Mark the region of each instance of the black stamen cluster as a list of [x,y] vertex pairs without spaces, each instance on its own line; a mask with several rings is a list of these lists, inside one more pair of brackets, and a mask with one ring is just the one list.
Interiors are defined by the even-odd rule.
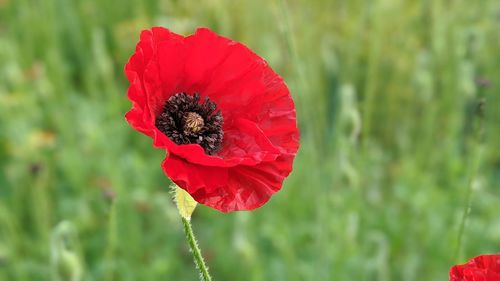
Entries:
[[[221,148],[223,137],[223,118],[221,112],[216,110],[216,104],[207,97],[201,103],[199,94],[189,95],[185,93],[179,93],[170,97],[167,101],[161,114],[157,116],[155,123],[156,127],[173,141],[178,144],[198,144],[204,149],[207,154],[213,155]],[[203,127],[194,129],[190,124],[186,124],[186,116],[200,116],[203,120],[197,123]]]

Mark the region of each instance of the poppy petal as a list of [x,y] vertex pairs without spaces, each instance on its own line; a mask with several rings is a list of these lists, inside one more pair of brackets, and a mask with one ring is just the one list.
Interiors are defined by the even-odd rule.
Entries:
[[449,273],[450,277],[450,281],[495,281],[500,280],[500,255],[483,255],[475,257],[465,264],[460,265],[456,265],[451,268]]
[[207,155],[200,146],[196,144],[180,145],[176,144],[161,132],[155,128],[154,132],[154,145],[159,148],[163,148],[180,158],[195,164],[218,167],[230,167],[242,164],[245,165],[255,165],[263,161],[270,161],[276,159],[280,153],[280,149],[272,144],[261,129],[260,130],[256,124],[243,118],[239,118],[232,123],[231,128],[225,129],[225,136],[222,151],[216,156]]
[[254,166],[250,166],[240,165],[232,167],[209,167],[188,162],[174,155],[168,155],[162,164],[165,173],[180,187],[184,189],[198,202],[223,212],[228,212],[242,210],[252,210],[261,206],[267,202],[273,194],[281,189],[283,181],[290,172],[292,168],[291,159],[294,155],[288,155],[282,156],[274,161],[264,162]]

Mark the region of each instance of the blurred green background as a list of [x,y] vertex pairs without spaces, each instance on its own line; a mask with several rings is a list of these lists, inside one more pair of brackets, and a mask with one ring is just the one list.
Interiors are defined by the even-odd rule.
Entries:
[[500,252],[500,39],[500,2],[495,0],[431,0],[409,1],[387,0],[166,1],[154,0],[0,0],[0,280],[197,280],[197,275],[185,241],[179,217],[168,192],[169,181],[159,167],[165,152],[151,148],[151,140],[130,128],[122,116],[131,106],[126,97],[127,82],[122,71],[133,50],[141,30],[157,24],[187,36],[199,26],[209,27],[225,36],[243,42],[267,60],[287,81],[296,103],[302,138],[293,173],[286,181],[283,190],[257,211],[224,214],[199,205],[192,221],[214,280],[446,280],[450,266],[482,253]]

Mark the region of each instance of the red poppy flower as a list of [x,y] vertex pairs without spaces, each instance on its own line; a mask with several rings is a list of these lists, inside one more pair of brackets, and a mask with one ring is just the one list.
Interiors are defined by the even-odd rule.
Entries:
[[224,212],[254,209],[264,204],[276,192],[281,189],[282,182],[292,169],[292,163],[299,145],[299,135],[296,123],[296,114],[294,104],[287,87],[280,76],[273,71],[264,60],[242,44],[220,36],[205,28],[198,29],[195,34],[184,37],[159,26],[142,32],[134,53],[125,67],[125,71],[130,83],[128,97],[134,106],[126,115],[126,119],[133,128],[152,138],[154,147],[165,149],[168,153],[161,166],[167,176],[180,187],[187,191],[198,202]]
[[450,273],[450,281],[500,281],[500,254],[495,255],[484,255],[476,257],[471,260],[467,263],[462,265],[456,265],[451,268]]

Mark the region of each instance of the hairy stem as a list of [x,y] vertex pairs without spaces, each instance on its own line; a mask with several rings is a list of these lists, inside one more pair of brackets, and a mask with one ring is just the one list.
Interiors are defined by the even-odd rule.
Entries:
[[212,280],[209,274],[208,269],[206,265],[202,256],[193,232],[190,221],[182,216],[182,220],[184,227],[185,234],[192,254],[196,265],[200,273],[200,277],[202,281],[210,281]]

